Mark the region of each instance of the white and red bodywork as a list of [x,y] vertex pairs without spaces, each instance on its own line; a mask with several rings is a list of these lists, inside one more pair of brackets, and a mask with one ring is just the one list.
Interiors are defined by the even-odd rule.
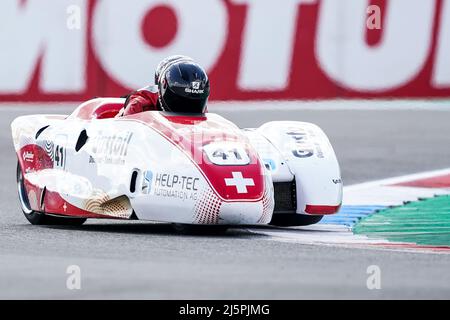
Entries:
[[241,129],[221,116],[210,113],[200,116],[187,116],[150,111],[125,117],[114,118],[123,103],[123,99],[102,98],[88,101],[79,106],[71,115],[35,115],[19,117],[12,122],[13,140],[25,181],[29,204],[32,210],[57,215],[94,218],[138,219],[191,224],[266,224],[271,221],[274,210],[274,183],[293,181],[296,185],[296,214],[329,214],[337,212],[342,199],[342,186],[338,164],[332,148],[324,133],[315,125],[298,122],[270,122],[257,129]]

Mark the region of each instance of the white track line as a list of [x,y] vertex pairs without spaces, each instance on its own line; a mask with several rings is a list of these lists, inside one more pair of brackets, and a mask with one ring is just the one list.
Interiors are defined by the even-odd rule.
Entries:
[[438,195],[445,195],[450,193],[450,189],[440,188],[412,187],[400,186],[394,186],[396,184],[450,174],[450,168],[436,170],[412,174],[385,179],[378,180],[349,186],[344,188],[344,192],[343,205],[374,205],[391,206],[400,205],[406,201],[416,201],[420,198],[429,198]]
[[[410,252],[419,253],[448,254],[448,251],[437,251],[432,249],[422,248],[408,248],[383,246],[383,244],[401,245],[403,243],[392,243],[382,239],[370,239],[363,235],[354,235],[349,228],[343,226],[325,225],[311,225],[313,226],[279,229],[248,229],[250,232],[267,236],[267,240],[271,241],[297,243],[307,245],[315,245],[354,248],[381,250],[386,250],[400,252]],[[344,188],[344,205],[354,204],[365,205],[381,205],[400,204],[406,200],[417,200],[418,197],[431,197],[436,194],[450,194],[450,189],[417,188],[413,187],[389,186],[389,185],[450,174],[450,168],[436,170],[406,175],[364,183],[352,185]],[[376,199],[372,200],[373,194],[383,197],[383,199]]]
[[450,168],[441,169],[405,175],[384,179],[372,181],[353,185],[351,185],[344,188],[348,191],[358,190],[383,185],[390,185],[397,184],[417,180],[424,179],[436,176],[440,176],[450,174]]

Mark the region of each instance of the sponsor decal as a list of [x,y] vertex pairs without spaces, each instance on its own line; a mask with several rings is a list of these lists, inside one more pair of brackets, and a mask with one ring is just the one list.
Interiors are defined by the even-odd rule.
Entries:
[[198,81],[194,81],[196,82],[192,82],[192,87],[194,90],[198,90],[200,87],[200,82]]
[[324,155],[321,147],[319,143],[315,143],[314,146],[315,146],[316,154],[317,157],[322,159],[323,157],[324,159]]
[[162,173],[157,173],[154,178],[154,186],[155,188],[153,194],[157,196],[172,198],[177,198],[183,200],[197,200],[198,192],[198,184],[200,179],[198,177],[194,177],[181,175]]
[[298,128],[294,128],[292,129],[286,133],[291,138],[294,145],[294,150],[293,148],[292,152],[295,157],[302,158],[306,158],[310,157],[314,155],[314,151],[311,145],[308,140],[308,136],[306,131],[302,129]]
[[231,186],[236,187],[237,193],[241,194],[244,193],[248,193],[247,187],[250,186],[254,186],[255,184],[253,179],[251,178],[244,178],[242,174],[242,172],[232,172],[232,178],[225,178],[225,182],[226,186]]
[[338,179],[332,179],[332,182],[335,184],[342,184],[342,180],[340,178]]
[[122,131],[124,132],[119,132],[112,135],[104,135],[100,132],[94,139],[92,149],[92,154],[89,160],[89,163],[93,163],[116,164],[122,165],[125,163],[125,159],[127,155],[128,149],[129,144],[132,137],[133,133],[128,131]]
[[205,90],[201,89],[200,90],[200,86],[201,82],[199,81],[195,81],[191,83],[192,90],[191,88],[185,88],[185,92],[187,93],[202,94],[203,94]]
[[23,153],[23,159],[24,161],[33,163],[34,161],[34,154],[32,152],[28,151]]
[[319,143],[311,143],[309,138],[314,136],[314,133],[307,132],[307,131],[301,128],[289,128],[287,134],[292,139],[293,145],[292,153],[295,157],[300,158],[307,158],[311,157],[315,155],[319,158],[324,158],[323,152]]
[[274,160],[272,159],[263,159],[264,166],[270,171],[275,171],[276,169],[276,164]]
[[141,189],[143,194],[149,194],[151,190],[153,175],[152,171],[148,170],[146,171],[144,171],[143,176],[142,189]]
[[205,90],[201,89],[196,90],[196,89],[185,88],[185,92],[187,93],[202,94],[203,94]]

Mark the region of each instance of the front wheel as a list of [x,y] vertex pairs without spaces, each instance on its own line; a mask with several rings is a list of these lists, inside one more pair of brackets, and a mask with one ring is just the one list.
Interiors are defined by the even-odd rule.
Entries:
[[85,218],[57,217],[46,215],[45,213],[32,210],[29,201],[28,196],[24,182],[24,177],[19,163],[17,163],[17,182],[19,199],[22,211],[27,220],[33,225],[56,225],[77,226],[82,225],[86,220]]

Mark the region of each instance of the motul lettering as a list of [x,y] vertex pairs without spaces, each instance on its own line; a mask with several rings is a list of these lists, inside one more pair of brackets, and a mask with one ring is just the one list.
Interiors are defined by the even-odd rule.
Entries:
[[[367,8],[372,2],[368,0],[339,1],[335,0],[284,0],[282,6],[271,0],[169,0],[162,2],[158,0],[135,1],[105,0],[2,0],[0,6],[0,100],[6,101],[80,101],[95,96],[118,96],[151,83],[153,70],[161,59],[176,52],[190,55],[207,70],[213,88],[210,100],[310,99],[323,98],[450,97],[450,0],[391,0],[383,6],[383,20],[378,43],[369,43],[365,36],[372,31],[367,28]],[[150,13],[163,6],[173,12],[174,19],[165,23],[173,27],[173,36],[155,31],[159,22],[148,18]],[[69,28],[72,17],[68,8],[75,8],[80,20],[79,28]],[[203,93],[193,88],[188,93]]]

